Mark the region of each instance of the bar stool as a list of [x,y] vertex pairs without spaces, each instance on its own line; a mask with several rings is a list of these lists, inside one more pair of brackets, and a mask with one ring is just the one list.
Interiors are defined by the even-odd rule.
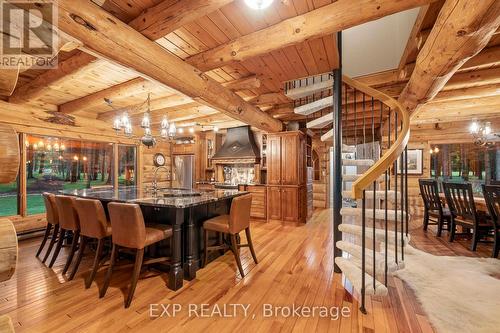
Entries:
[[[208,247],[208,230],[230,235],[231,243],[230,248],[234,254],[239,271],[242,277],[244,277],[244,272],[241,264],[239,248],[244,247],[249,247],[255,264],[259,264],[253,246],[249,225],[250,217],[250,211],[252,199],[252,194],[247,194],[234,198],[232,201],[229,215],[221,215],[205,221],[203,225],[204,233],[204,252],[203,267],[207,264],[208,251],[213,250],[219,250],[228,246],[222,244],[215,246]],[[248,244],[238,244],[236,236],[245,229]]]
[[78,246],[80,230],[80,225],[78,215],[75,208],[75,204],[76,198],[71,196],[56,195],[55,200],[59,217],[60,229],[60,234],[56,248],[49,267],[52,267],[56,260],[63,245],[63,242],[67,235],[68,230],[73,232],[73,239],[70,252],[62,272],[64,274],[66,273],[71,263]]
[[45,263],[50,254],[55,243],[59,232],[59,220],[55,202],[55,195],[51,193],[45,192],[42,194],[46,210],[46,214],[47,224],[45,232],[44,237],[36,254],[36,258],[39,256],[47,241],[50,236],[51,239],[47,251],[42,261],[44,263]]
[[105,238],[111,236],[112,231],[111,226],[106,217],[105,211],[100,200],[84,199],[77,198],[75,202],[75,206],[80,222],[80,246],[75,264],[68,280],[73,280],[76,273],[81,262],[86,246],[90,239],[97,239],[97,247],[91,272],[91,274],[85,282],[85,288],[87,289],[91,286],[101,262],[102,253],[104,248]]
[[112,202],[107,205],[109,213],[112,227],[112,249],[110,263],[103,286],[100,292],[100,298],[104,297],[110,282],[115,263],[118,257],[119,248],[122,247],[135,250],[136,254],[134,267],[132,275],[131,282],[127,298],[125,302],[125,309],[130,306],[135,290],[142,266],[169,260],[165,257],[151,259],[143,262],[144,252],[145,247],[172,237],[172,227],[168,225],[150,224],[145,224],[143,215],[139,205],[123,203]]

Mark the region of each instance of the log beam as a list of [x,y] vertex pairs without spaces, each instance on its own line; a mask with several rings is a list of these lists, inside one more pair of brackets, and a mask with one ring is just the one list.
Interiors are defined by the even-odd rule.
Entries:
[[156,40],[161,38],[181,27],[195,20],[212,12],[233,1],[234,0],[182,0],[174,3],[170,0],[165,0],[154,6],[145,10],[136,18],[129,23],[130,26],[152,40]]
[[415,69],[407,85],[398,100],[408,112],[412,112],[420,105],[432,99],[444,86],[455,72],[469,59],[475,55],[485,47],[489,40],[500,24],[500,2],[493,0],[447,0],[444,4],[426,43],[417,57]]
[[[79,2],[78,7],[70,0],[60,0],[58,13],[59,19],[59,29],[83,42],[85,46],[101,56],[124,66],[129,67],[166,86],[175,89],[201,103],[209,105],[234,118],[268,132],[281,131],[283,127],[282,123],[263,112],[192,66],[166,51],[159,45],[112,16],[101,8],[88,0]],[[43,3],[38,9],[44,10]],[[108,33],[113,30],[113,34]]]
[[79,111],[105,104],[104,99],[107,98],[112,100],[128,97],[139,92],[147,92],[152,88],[153,84],[152,82],[141,78],[136,78],[125,82],[100,91],[77,99],[60,105],[58,107],[59,111],[66,114],[70,114]]
[[252,75],[244,78],[238,79],[224,83],[221,85],[233,91],[249,90],[258,88],[262,85],[261,84],[260,78],[259,80],[256,75]]
[[288,19],[269,27],[241,37],[212,49],[195,55],[186,60],[198,69],[206,71],[227,65],[235,61],[240,62],[247,59],[308,40],[330,35],[336,32],[392,14],[405,10],[428,4],[434,0],[410,0],[404,1],[382,0],[339,0],[304,14]]
[[92,68],[97,59],[93,56],[81,51],[78,54],[66,60],[59,63],[57,69],[50,70],[46,71],[30,82],[16,89],[9,99],[9,102],[14,103],[23,103],[29,101],[35,100],[44,95],[47,90],[56,85],[63,80],[67,80],[67,76],[72,75],[83,70]]

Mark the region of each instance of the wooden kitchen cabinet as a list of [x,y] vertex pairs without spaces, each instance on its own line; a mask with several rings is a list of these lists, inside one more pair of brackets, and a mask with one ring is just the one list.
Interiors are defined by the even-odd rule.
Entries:
[[267,140],[267,148],[266,152],[267,156],[267,185],[281,185],[281,170],[282,166],[281,153],[281,135],[268,135]]
[[252,200],[250,216],[254,219],[266,219],[267,215],[267,191],[265,185],[239,185],[238,187],[239,191],[246,191],[252,194]]
[[306,136],[303,132],[297,131],[284,132],[268,134],[267,139],[267,181],[268,185],[267,205],[268,219],[295,222],[304,222],[307,215],[306,174]]
[[269,220],[281,220],[282,214],[281,186],[267,186],[267,216]]

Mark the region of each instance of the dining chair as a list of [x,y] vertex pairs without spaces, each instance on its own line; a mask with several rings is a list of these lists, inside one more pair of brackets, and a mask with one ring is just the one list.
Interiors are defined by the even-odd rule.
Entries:
[[440,237],[443,229],[444,224],[446,221],[446,230],[450,230],[451,214],[449,208],[443,207],[443,204],[439,195],[438,184],[437,180],[433,179],[419,179],[419,186],[424,205],[424,212],[423,229],[427,231],[428,225],[437,225],[437,236]]
[[[250,213],[252,198],[252,194],[246,194],[241,196],[233,198],[232,201],[229,214],[217,216],[204,222],[203,226],[204,232],[204,250],[203,267],[206,265],[208,256],[208,251],[224,249],[228,247],[224,243],[213,246],[208,246],[208,232],[213,231],[224,234],[229,234],[231,240],[231,244],[229,247],[233,253],[241,276],[244,277],[244,273],[241,262],[240,255],[240,247],[249,247],[252,256],[255,264],[258,264],[251,237],[250,228]],[[247,240],[247,244],[238,244],[237,237],[241,231],[245,230]]]
[[124,203],[112,202],[107,205],[112,227],[112,243],[113,243],[110,262],[103,286],[100,292],[100,298],[104,297],[109,286],[112,274],[118,257],[118,253],[121,248],[131,249],[135,251],[135,261],[131,281],[131,283],[125,303],[125,309],[130,306],[136,287],[142,266],[160,262],[168,262],[168,257],[155,258],[143,261],[145,247],[167,239],[171,239],[173,233],[171,225],[155,224],[146,224],[141,210],[139,205]]
[[80,231],[81,243],[77,258],[72,271],[70,275],[69,280],[73,279],[77,271],[84,254],[85,249],[89,241],[93,240],[97,240],[97,247],[90,275],[85,282],[85,288],[88,289],[91,285],[100,266],[101,266],[102,256],[106,238],[110,237],[112,233],[111,223],[107,219],[103,204],[98,200],[78,198],[75,202],[75,207],[77,211],[80,223]]
[[477,211],[473,195],[471,183],[461,183],[443,182],[443,186],[447,203],[451,212],[451,219],[449,241],[453,243],[456,232],[456,226],[459,225],[463,227],[465,232],[461,234],[470,235],[470,230],[472,230],[472,237],[471,250],[476,251],[478,243],[482,236],[487,235],[492,227],[491,221],[485,212],[481,213]]
[[49,246],[43,259],[42,262],[45,263],[49,256],[57,239],[59,232],[59,221],[58,214],[55,202],[55,195],[51,193],[45,192],[42,194],[46,211],[46,217],[47,223],[45,233],[39,248],[35,256],[38,257],[42,251],[48,239],[50,238]]
[[483,183],[482,187],[483,193],[488,211],[492,221],[493,225],[493,229],[494,243],[493,247],[492,256],[494,258],[498,257],[500,249],[500,185],[484,185]]
[[77,212],[75,206],[76,197],[61,195],[56,195],[55,200],[59,217],[60,233],[56,248],[49,267],[52,267],[59,254],[62,247],[64,239],[66,238],[69,232],[73,233],[71,248],[69,254],[62,272],[62,275],[66,273],[73,259],[75,253],[78,247],[80,235],[80,224]]

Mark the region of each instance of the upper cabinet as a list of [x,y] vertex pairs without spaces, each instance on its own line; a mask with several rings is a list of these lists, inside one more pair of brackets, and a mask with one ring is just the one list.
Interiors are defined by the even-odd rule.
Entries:
[[267,185],[281,185],[281,167],[282,163],[281,158],[281,144],[282,140],[281,135],[275,134],[269,134],[267,138],[267,151],[266,149],[267,157]]
[[291,132],[287,132],[268,134],[267,139],[267,183],[270,185],[303,185],[305,182],[305,151],[306,147],[305,136],[302,132],[296,131]]

